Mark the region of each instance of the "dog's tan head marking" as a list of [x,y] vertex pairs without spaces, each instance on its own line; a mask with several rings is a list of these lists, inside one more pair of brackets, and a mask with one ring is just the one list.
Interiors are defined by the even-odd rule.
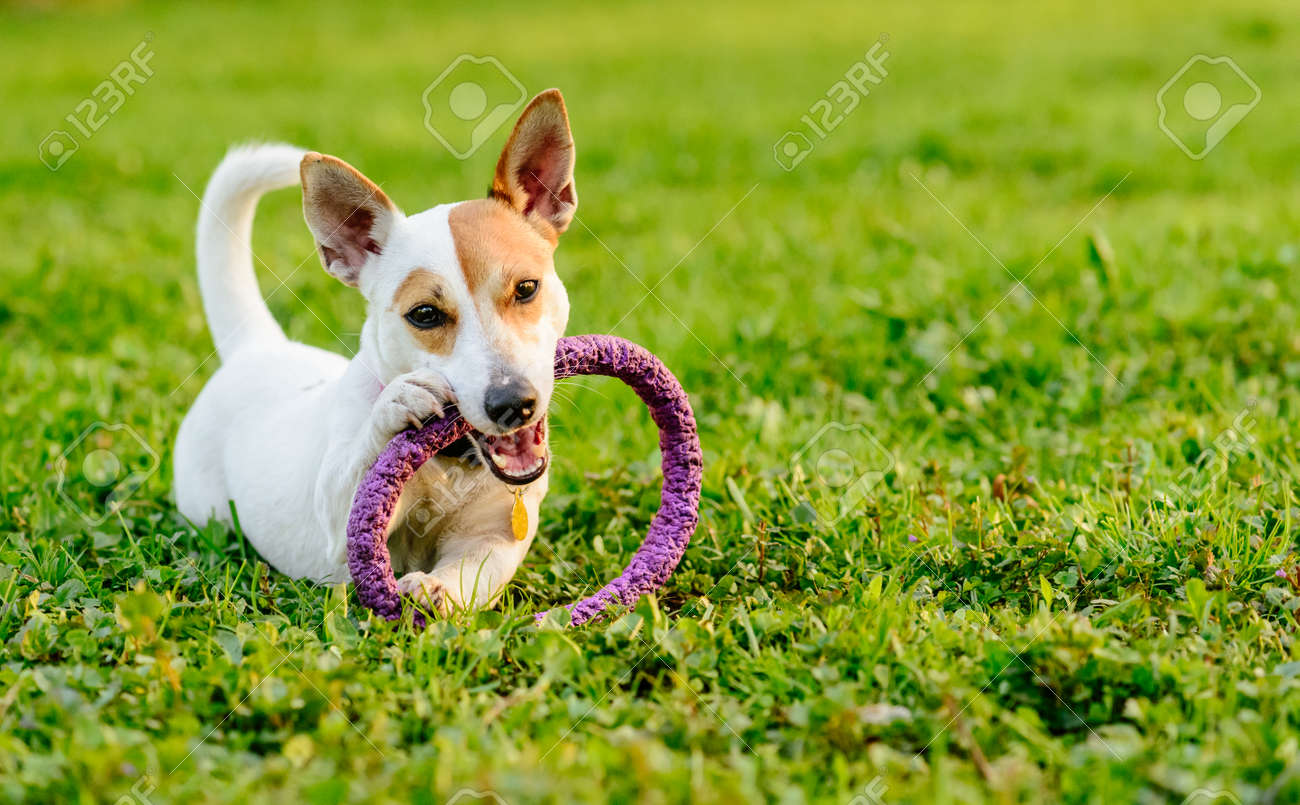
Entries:
[[538,296],[544,300],[547,283],[555,278],[552,261],[553,245],[535,228],[516,212],[495,198],[463,202],[451,208],[448,220],[465,283],[482,316],[498,315],[509,324],[523,325],[537,321],[543,311],[543,305],[520,301],[516,289],[524,282],[538,282]]
[[412,336],[424,351],[438,355],[446,356],[451,354],[455,346],[458,319],[456,307],[443,279],[433,272],[423,268],[417,268],[404,279],[394,294],[390,310],[405,318],[422,306],[431,306],[441,314],[445,321],[434,327],[422,328],[407,320],[407,326]]
[[[506,350],[510,341],[532,343],[551,330],[563,330],[568,304],[554,271],[552,259],[559,235],[566,230],[576,211],[577,198],[573,177],[575,149],[562,96],[557,89],[538,94],[522,113],[498,160],[489,198],[463,202],[450,208],[448,219],[457,257],[468,290],[481,317],[499,321],[493,338]],[[522,292],[531,286],[537,290],[530,297]],[[553,327],[538,328],[543,321]]]

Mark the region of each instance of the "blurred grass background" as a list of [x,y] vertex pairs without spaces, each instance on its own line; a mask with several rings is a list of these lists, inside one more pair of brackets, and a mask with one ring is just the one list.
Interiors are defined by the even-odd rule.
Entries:
[[[508,799],[849,801],[881,774],[887,802],[1179,801],[1202,786],[1285,802],[1297,756],[1292,503],[1299,340],[1295,336],[1300,92],[1293,79],[1300,27],[1288,2],[629,4],[564,7],[511,4],[15,4],[0,11],[0,238],[0,495],[0,604],[0,793],[11,799],[114,799],[147,775],[156,801],[299,798],[445,801],[467,785]],[[359,167],[408,212],[485,192],[505,131],[461,162],[424,130],[423,89],[461,53],[495,56],[532,92],[563,89],[578,146],[579,217],[556,257],[573,303],[570,333],[613,331],[658,351],[692,392],[707,455],[706,502],[700,536],[658,605],[568,637],[532,630],[522,613],[575,595],[616,571],[639,539],[656,497],[655,444],[642,411],[618,387],[592,381],[568,386],[555,406],[557,464],[543,551],[534,550],[502,615],[473,615],[424,635],[388,634],[353,609],[341,620],[324,592],[265,572],[239,535],[189,529],[169,505],[170,445],[181,416],[215,366],[193,272],[194,195],[232,142],[279,139],[337,155]],[[365,313],[357,297],[321,272],[293,191],[262,200],[253,250],[286,284],[268,302],[293,338],[350,353]],[[128,423],[162,461],[127,515],[90,529],[57,495],[52,462],[92,422]],[[1231,56],[1262,90],[1262,101],[1204,161],[1189,160],[1156,125],[1156,91],[1196,53]],[[790,459],[827,422],[865,423],[896,460],[865,516],[828,526],[801,517],[806,490]],[[38,159],[37,146],[148,35],[154,75],[55,173]],[[778,166],[772,147],[882,37],[889,75],[794,171]],[[1248,451],[1214,458],[1227,467],[1193,505],[1168,506],[1164,491],[1253,399]],[[909,716],[882,726],[869,707],[905,706]]]

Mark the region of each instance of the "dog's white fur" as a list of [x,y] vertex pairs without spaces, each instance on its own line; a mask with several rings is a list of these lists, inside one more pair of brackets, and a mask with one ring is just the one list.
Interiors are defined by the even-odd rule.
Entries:
[[[553,355],[568,317],[568,299],[550,255],[577,207],[572,178],[574,148],[562,99],[554,89],[536,97],[521,116],[498,165],[491,199],[444,205],[407,217],[380,190],[344,162],[282,144],[233,149],[217,169],[205,192],[197,233],[198,272],[204,307],[222,363],[182,423],[175,446],[175,490],[178,509],[194,522],[231,521],[232,503],[242,529],[262,556],[281,572],[322,582],[346,581],[346,522],[358,482],[395,433],[436,414],[451,400],[476,430],[489,435],[507,432],[484,410],[488,384],[503,373],[526,379],[537,391],[536,419],[543,416],[553,388]],[[425,595],[438,610],[489,605],[515,573],[536,533],[539,506],[548,486],[545,474],[523,489],[529,524],[525,540],[515,541],[509,524],[514,490],[488,472],[485,458],[470,466],[457,459],[438,457],[424,465],[404,490],[389,536],[402,590]],[[288,340],[260,296],[248,244],[258,196],[303,181],[305,211],[327,271],[360,289],[368,304],[358,353],[351,359]],[[439,305],[454,307],[454,345],[439,352],[396,306],[413,272],[424,272],[439,289]],[[445,499],[450,488],[457,504],[431,527],[407,522],[406,514],[429,497]],[[541,285],[531,309],[499,287],[535,274]],[[489,255],[467,267],[461,257],[486,251]],[[514,244],[527,254],[491,257]]]

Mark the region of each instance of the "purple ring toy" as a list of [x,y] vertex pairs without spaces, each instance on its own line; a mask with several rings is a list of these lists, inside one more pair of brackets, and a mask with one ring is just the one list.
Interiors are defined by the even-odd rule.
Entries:
[[[631,605],[644,594],[658,589],[677,566],[697,525],[702,475],[702,455],[693,412],[681,384],[653,354],[637,344],[612,336],[590,335],[561,338],[556,348],[555,375],[557,379],[581,375],[614,376],[633,388],[649,409],[660,430],[663,483],[659,508],[651,522],[648,535],[620,576],[586,599],[567,605],[573,626],[586,622],[612,604]],[[402,617],[404,602],[392,570],[386,537],[389,522],[404,486],[425,461],[472,429],[452,408],[442,419],[432,420],[419,429],[396,434],[359,485],[350,514],[347,539],[349,569],[361,603],[390,621]],[[415,626],[423,627],[425,619],[419,608],[410,604]]]

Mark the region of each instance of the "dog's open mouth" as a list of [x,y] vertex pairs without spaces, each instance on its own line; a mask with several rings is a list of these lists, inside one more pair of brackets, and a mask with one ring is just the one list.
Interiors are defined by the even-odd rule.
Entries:
[[475,431],[473,435],[486,464],[497,477],[508,484],[523,485],[535,480],[545,472],[548,461],[546,430],[546,419],[542,418],[536,423],[503,435],[487,435]]

